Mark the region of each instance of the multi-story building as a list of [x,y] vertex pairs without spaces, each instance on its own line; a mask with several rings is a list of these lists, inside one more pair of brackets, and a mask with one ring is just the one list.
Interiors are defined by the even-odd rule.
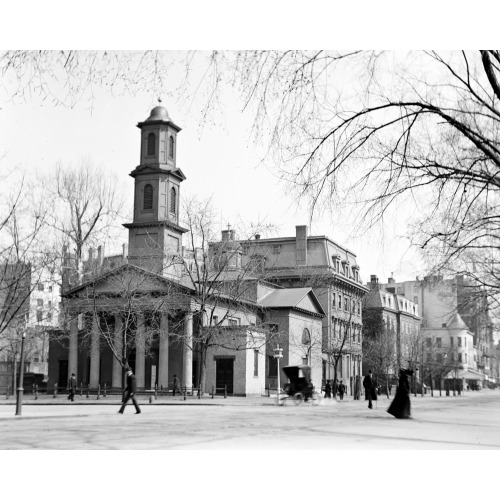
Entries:
[[14,390],[16,383],[15,373],[19,373],[17,367],[20,357],[21,335],[25,333],[24,366],[24,372],[38,373],[46,376],[48,372],[48,351],[49,347],[48,330],[58,326],[60,301],[60,282],[59,275],[47,267],[42,267],[35,270],[32,265],[20,262],[15,264],[10,264],[2,269],[2,277],[0,313],[0,392],[9,389]]
[[[400,368],[405,368],[412,364],[414,356],[415,340],[419,338],[421,322],[418,304],[401,293],[397,293],[394,287],[385,287],[379,284],[377,276],[372,275],[370,281],[367,285],[371,291],[363,298],[363,314],[365,319],[363,327],[364,338],[376,335],[376,329],[384,338],[385,342],[388,338],[390,342],[385,344],[387,353],[393,356],[391,360],[384,359],[384,365],[389,376],[397,374]],[[367,359],[363,364],[363,373],[366,374],[369,369],[376,369]]]
[[296,235],[290,237],[262,238],[257,234],[253,240],[241,241],[242,251],[241,257],[243,264],[254,261],[267,280],[287,288],[312,287],[325,313],[323,320],[321,344],[322,350],[322,380],[333,380],[335,376],[334,368],[337,367],[337,379],[345,382],[349,390],[353,391],[356,376],[361,376],[362,344],[362,313],[361,302],[368,289],[362,284],[355,253],[325,236],[312,236],[307,234],[307,225],[296,226]]
[[380,284],[381,288],[407,297],[419,306],[422,319],[422,358],[426,363],[432,361],[438,367],[442,361],[444,371],[448,371],[448,377],[460,378],[473,384],[480,383],[484,385],[490,380],[494,381],[491,353],[494,349],[491,323],[484,297],[478,297],[471,291],[475,288],[461,276],[448,279],[438,276],[427,276],[422,280],[418,279],[411,281],[397,282],[391,277],[386,284]]

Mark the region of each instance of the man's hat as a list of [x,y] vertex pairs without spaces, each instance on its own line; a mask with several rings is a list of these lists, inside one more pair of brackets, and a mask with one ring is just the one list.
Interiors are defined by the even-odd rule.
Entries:
[[73,377],[76,375],[73,373],[70,375]]

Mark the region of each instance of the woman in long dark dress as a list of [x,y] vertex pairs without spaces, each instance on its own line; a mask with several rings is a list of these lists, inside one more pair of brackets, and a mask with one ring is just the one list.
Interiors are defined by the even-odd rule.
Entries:
[[387,412],[400,419],[406,418],[410,418],[411,413],[410,392],[410,386],[409,377],[414,373],[410,370],[400,370],[399,381],[395,397],[388,409]]

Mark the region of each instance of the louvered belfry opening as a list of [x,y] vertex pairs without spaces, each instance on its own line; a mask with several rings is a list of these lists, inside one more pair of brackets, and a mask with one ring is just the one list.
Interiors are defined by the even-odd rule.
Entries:
[[146,184],[144,188],[144,198],[143,209],[145,210],[149,210],[153,209],[153,186],[150,184]]
[[148,136],[147,149],[147,155],[149,156],[153,156],[155,153],[156,140],[155,135],[154,133],[150,133]]

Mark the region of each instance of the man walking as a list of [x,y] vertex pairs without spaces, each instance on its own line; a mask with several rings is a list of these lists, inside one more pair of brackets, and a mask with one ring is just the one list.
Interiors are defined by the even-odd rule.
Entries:
[[174,374],[173,389],[173,396],[175,396],[177,391],[180,395],[181,394],[181,390],[179,380],[176,374]]
[[142,413],[141,412],[140,408],[135,398],[136,387],[136,378],[131,369],[128,365],[126,368],[127,377],[126,382],[126,387],[124,391],[123,403],[118,413],[123,414],[126,405],[129,399],[131,398],[136,410],[136,414]]
[[339,394],[340,400],[343,400],[344,395],[346,387],[343,383],[343,382],[341,379],[339,386]]
[[374,383],[372,378],[372,374],[371,370],[369,370],[368,375],[365,376],[363,382],[363,386],[365,390],[365,399],[368,399],[368,409],[372,409],[373,405],[372,404],[373,391],[374,389],[373,385]]
[[76,392],[77,387],[75,375],[73,372],[69,381],[69,392],[68,399],[72,401],[73,403],[74,399],[74,396]]

